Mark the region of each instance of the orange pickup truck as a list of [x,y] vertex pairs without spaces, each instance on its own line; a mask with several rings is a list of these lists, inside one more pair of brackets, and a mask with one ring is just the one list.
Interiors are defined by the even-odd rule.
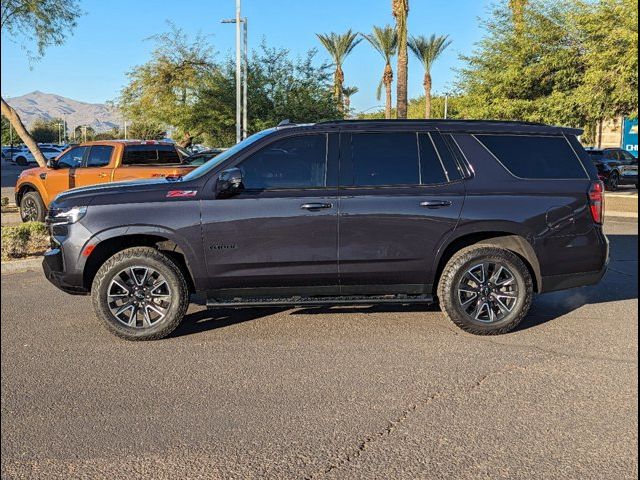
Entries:
[[45,168],[34,168],[23,171],[18,179],[15,189],[15,198],[23,221],[44,221],[48,205],[59,193],[77,187],[117,181],[184,175],[197,167],[184,163],[187,154],[171,143],[151,141],[115,141],[88,142],[69,148]]

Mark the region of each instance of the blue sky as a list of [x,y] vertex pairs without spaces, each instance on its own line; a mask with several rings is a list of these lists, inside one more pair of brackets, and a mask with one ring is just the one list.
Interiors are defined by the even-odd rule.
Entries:
[[[235,0],[183,0],[176,2],[157,0],[85,0],[80,2],[85,15],[79,18],[77,27],[63,45],[49,49],[44,57],[30,67],[24,52],[19,46],[2,36],[1,74],[2,96],[13,97],[37,90],[58,94],[82,101],[101,103],[114,98],[125,83],[127,70],[148,60],[153,44],[145,38],[168,29],[166,21],[170,20],[188,32],[208,34],[220,60],[233,53],[234,40],[234,26],[220,24],[221,19],[235,16]],[[394,22],[390,12],[391,0],[243,0],[243,15],[249,18],[250,48],[259,44],[264,37],[270,46],[287,48],[295,55],[301,55],[311,48],[318,48],[321,58],[327,58],[315,36],[316,32],[342,32],[350,28],[367,33],[373,26]],[[488,13],[492,0],[412,0],[409,25],[412,34],[449,34],[454,43],[433,69],[435,92],[444,91],[455,78],[454,68],[459,66],[458,55],[469,51],[482,35],[479,19]],[[357,85],[361,92],[353,97],[353,107],[360,112],[380,104],[375,97],[377,83],[383,69],[382,58],[367,44],[361,43],[345,64],[346,85]],[[410,65],[410,96],[421,95],[423,73],[420,64],[413,60]]]

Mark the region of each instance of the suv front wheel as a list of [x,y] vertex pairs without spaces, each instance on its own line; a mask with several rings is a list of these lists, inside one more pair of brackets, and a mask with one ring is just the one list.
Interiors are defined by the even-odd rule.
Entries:
[[119,252],[105,262],[98,271],[92,284],[92,297],[94,309],[98,318],[109,331],[127,340],[154,340],[166,337],[181,323],[189,304],[189,289],[180,268],[168,257],[152,247],[134,247]]
[[470,333],[480,335],[496,335],[510,332],[519,325],[530,309],[533,297],[533,281],[528,268],[518,256],[510,251],[497,247],[486,245],[475,245],[463,249],[455,254],[449,261],[444,269],[438,288],[438,298],[445,313],[458,327]]

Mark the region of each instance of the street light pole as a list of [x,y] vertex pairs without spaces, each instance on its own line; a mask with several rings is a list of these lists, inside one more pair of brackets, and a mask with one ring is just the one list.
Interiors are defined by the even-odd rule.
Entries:
[[242,91],[242,72],[241,37],[241,0],[236,0],[236,77],[236,139],[238,144],[241,140],[242,136],[241,121],[242,123],[242,111],[241,113],[242,105],[241,99]]
[[243,101],[243,127],[242,136],[243,140],[247,138],[248,134],[248,113],[247,109],[248,97],[248,20],[246,17],[243,19],[244,41],[244,51],[243,66],[244,72],[243,76],[244,78]]
[[[237,0],[236,18],[222,20],[221,23],[226,24],[236,24],[236,138],[238,142],[244,139],[248,136],[248,38],[248,18],[240,18],[240,12],[239,8],[240,0]],[[240,36],[238,32],[242,32]]]
[[448,117],[448,109],[449,95],[447,94],[445,94],[445,100],[444,115],[444,119],[447,119]]

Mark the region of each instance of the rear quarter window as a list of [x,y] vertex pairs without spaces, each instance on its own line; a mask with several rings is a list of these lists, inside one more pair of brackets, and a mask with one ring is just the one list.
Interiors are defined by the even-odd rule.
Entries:
[[564,137],[556,136],[490,135],[476,135],[477,139],[492,153],[507,170],[517,177],[529,179],[583,179],[588,178],[585,169],[571,146]]
[[174,165],[182,163],[177,151],[173,146],[167,145],[134,145],[125,147],[122,163],[124,165]]

